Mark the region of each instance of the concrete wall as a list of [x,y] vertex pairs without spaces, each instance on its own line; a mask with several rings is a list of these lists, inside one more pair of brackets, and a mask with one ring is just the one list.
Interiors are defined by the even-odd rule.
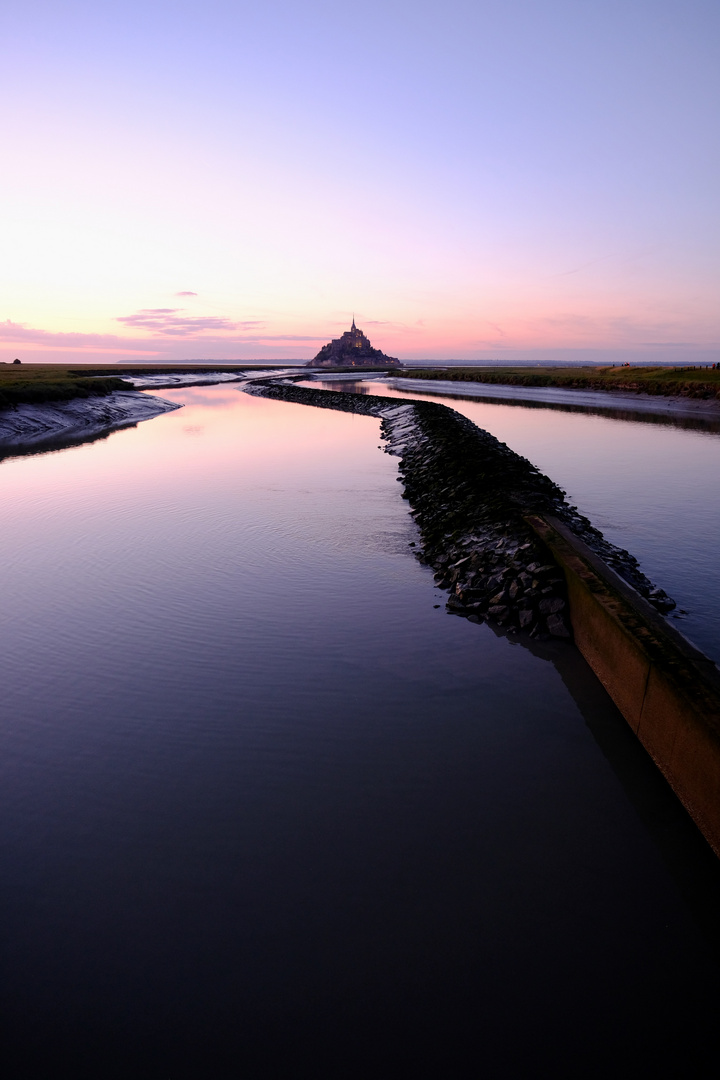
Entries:
[[532,515],[526,520],[547,545],[566,577],[572,625],[576,644],[715,851],[720,856],[720,673],[715,665],[662,618],[651,606],[559,521],[548,516]]

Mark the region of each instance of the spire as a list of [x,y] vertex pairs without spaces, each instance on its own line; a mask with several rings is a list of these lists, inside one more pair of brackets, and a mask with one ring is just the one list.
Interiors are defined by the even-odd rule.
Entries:
[[354,312],[353,315],[351,330],[353,331],[357,329],[356,328],[354,317]]

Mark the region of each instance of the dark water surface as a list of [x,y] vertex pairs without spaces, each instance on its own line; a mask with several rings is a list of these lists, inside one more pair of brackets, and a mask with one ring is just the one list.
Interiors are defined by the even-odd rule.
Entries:
[[0,468],[4,528],[0,580],[3,612],[0,818],[3,1048],[10,1076],[199,1077],[384,1075],[517,1076],[714,1075],[719,973],[709,926],[719,897],[716,863],[573,648],[555,645],[543,656],[445,613],[429,572],[410,556],[416,533],[395,481],[397,461],[379,452],[377,420],[249,397],[227,386],[162,391],[187,407],[89,446],[5,462]]
[[[343,389],[439,401],[456,409],[527,458],[568,492],[568,498],[614,543],[635,555],[647,576],[674,598],[679,608],[672,617],[675,626],[716,662],[720,662],[720,432],[714,415],[693,418],[622,413],[597,415],[597,406],[583,408],[520,401],[490,402],[440,394],[405,392],[376,380],[355,384],[345,380],[320,384]],[[511,394],[517,388],[492,386],[491,390]],[[567,399],[573,392],[559,391]],[[578,392],[578,399],[591,396]]]

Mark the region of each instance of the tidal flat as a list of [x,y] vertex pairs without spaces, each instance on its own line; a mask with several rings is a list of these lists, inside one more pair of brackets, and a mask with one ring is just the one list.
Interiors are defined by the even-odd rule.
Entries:
[[472,366],[466,367],[413,368],[397,373],[396,377],[432,381],[471,382],[529,387],[553,387],[565,389],[675,397],[707,400],[717,404],[720,393],[720,368],[715,364],[675,366],[629,365],[576,365],[571,366],[531,367]]

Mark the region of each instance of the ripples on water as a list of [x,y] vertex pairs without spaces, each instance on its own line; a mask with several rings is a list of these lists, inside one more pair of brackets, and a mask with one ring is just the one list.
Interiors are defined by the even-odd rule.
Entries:
[[359,1067],[394,1076],[429,1067],[441,1075],[610,1075],[619,1062],[666,1076],[691,1071],[715,1032],[717,971],[710,940],[695,924],[718,899],[716,865],[587,669],[568,646],[549,646],[546,657],[445,613],[429,572],[409,555],[415,529],[397,490],[395,460],[378,451],[378,421],[249,397],[228,386],[161,392],[187,407],[93,445],[4,463],[0,468],[4,527],[0,582],[3,600],[1,833],[5,1046],[23,1054],[23,1076],[63,1066],[98,1076],[342,1075]]

